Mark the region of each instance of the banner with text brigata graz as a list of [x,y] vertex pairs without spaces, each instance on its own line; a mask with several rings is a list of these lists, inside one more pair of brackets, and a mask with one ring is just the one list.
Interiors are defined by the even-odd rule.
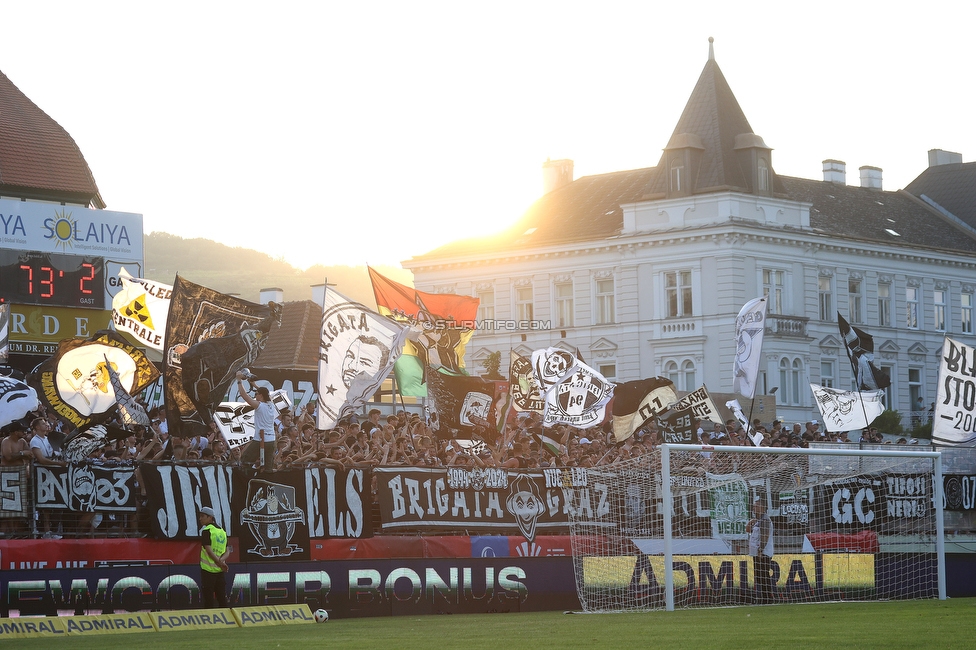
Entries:
[[504,530],[517,530],[531,542],[538,534],[569,526],[570,514],[576,512],[597,527],[604,526],[609,530],[616,526],[610,516],[610,504],[608,488],[601,474],[584,468],[556,468],[528,471],[488,468],[378,468],[374,470],[383,531],[449,529],[498,533]]

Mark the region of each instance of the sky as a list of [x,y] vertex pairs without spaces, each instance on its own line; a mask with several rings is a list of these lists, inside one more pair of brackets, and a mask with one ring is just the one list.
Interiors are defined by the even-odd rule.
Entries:
[[976,160],[972,78],[976,3],[929,1],[923,5],[885,2],[544,2],[182,2],[0,2],[3,30],[0,71],[72,135],[86,157],[108,209],[143,214],[145,232],[161,231],[260,250],[303,269],[311,265],[395,264],[454,240],[485,235],[515,222],[542,193],[542,164],[547,158],[575,160],[575,177],[655,166],[708,57],[708,38],[713,36],[716,59],[755,132],[772,148],[776,173],[821,180],[823,159],[845,160],[848,183],[856,185],[863,164],[883,168],[884,189],[901,189],[926,168],[928,149],[942,148]]

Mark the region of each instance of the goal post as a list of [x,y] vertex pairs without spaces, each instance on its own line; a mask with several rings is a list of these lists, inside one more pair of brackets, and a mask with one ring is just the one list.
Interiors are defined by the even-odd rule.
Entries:
[[589,470],[606,488],[611,514],[610,528],[604,520],[599,527],[570,512],[577,591],[584,611],[635,611],[775,602],[813,602],[946,597],[941,455],[937,451],[862,449],[849,445],[806,449],[749,447],[703,447],[698,445],[666,444],[638,458]]

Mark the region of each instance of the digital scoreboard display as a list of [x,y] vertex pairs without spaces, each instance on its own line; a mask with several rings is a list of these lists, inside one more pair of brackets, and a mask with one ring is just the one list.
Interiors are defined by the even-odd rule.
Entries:
[[0,303],[12,303],[105,309],[105,262],[103,257],[32,251],[20,251],[0,249]]

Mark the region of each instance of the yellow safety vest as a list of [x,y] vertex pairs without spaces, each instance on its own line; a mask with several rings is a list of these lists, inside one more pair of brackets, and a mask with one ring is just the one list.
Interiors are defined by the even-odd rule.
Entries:
[[[210,531],[211,548],[215,555],[219,557],[225,552],[227,544],[227,533],[214,524],[208,524],[201,531]],[[206,551],[205,547],[201,546],[200,566],[204,570],[213,573],[220,573],[222,570],[213,560]]]

